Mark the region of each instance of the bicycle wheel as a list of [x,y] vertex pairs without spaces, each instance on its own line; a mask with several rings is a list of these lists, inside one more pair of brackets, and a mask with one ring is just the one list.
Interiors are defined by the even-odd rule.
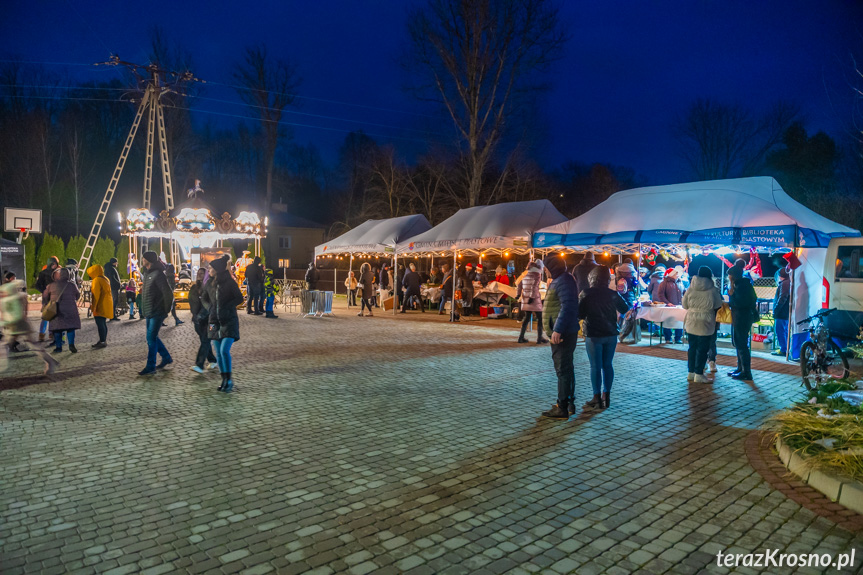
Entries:
[[803,383],[808,390],[812,390],[816,389],[820,381],[820,371],[817,364],[816,351],[814,343],[810,341],[805,341],[802,346],[800,353],[800,360],[801,372]]
[[827,350],[823,372],[830,380],[836,380],[845,378],[849,376],[850,372],[849,364],[847,358],[843,355],[841,350],[835,342],[830,340]]

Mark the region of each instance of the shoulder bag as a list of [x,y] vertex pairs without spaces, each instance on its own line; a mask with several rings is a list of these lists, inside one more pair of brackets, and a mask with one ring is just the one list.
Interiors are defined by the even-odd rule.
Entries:
[[216,340],[221,339],[220,332],[220,326],[218,318],[219,304],[218,306],[219,294],[219,286],[217,282],[215,292],[215,298],[211,305],[214,309],[215,313],[215,320],[210,319],[208,325],[208,332],[207,337],[211,340]]
[[66,287],[68,287],[68,282],[63,288],[55,301],[53,298],[42,308],[41,315],[42,319],[46,321],[50,321],[54,319],[58,314],[58,303],[62,296],[65,291]]

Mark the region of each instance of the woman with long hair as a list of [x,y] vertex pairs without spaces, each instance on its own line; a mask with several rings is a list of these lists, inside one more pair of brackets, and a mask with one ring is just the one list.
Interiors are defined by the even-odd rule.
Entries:
[[210,274],[214,278],[206,286],[202,299],[205,305],[209,305],[209,311],[208,338],[214,342],[218,364],[222,377],[222,383],[217,391],[230,392],[233,388],[231,346],[240,339],[237,306],[241,305],[245,299],[236,281],[231,275],[228,269],[228,257],[214,259],[210,264]]
[[526,343],[525,334],[528,326],[535,316],[537,323],[537,345],[549,342],[542,335],[542,314],[543,308],[540,291],[541,275],[542,264],[537,261],[531,261],[528,266],[527,271],[519,283],[516,298],[520,300],[520,308],[524,313],[524,318],[517,343]]

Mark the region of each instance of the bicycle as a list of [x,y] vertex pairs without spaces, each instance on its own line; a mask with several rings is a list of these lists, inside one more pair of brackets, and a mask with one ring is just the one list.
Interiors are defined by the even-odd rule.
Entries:
[[836,310],[835,308],[821,310],[812,316],[798,322],[798,325],[809,323],[809,340],[802,345],[800,355],[801,372],[804,384],[808,390],[817,389],[820,384],[845,378],[850,375],[849,362],[839,347],[832,339],[824,318]]

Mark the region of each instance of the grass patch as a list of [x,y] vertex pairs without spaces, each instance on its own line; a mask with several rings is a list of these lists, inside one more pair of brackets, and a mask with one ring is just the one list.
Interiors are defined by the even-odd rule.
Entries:
[[[840,474],[863,482],[863,409],[858,406],[853,406],[841,399],[828,397],[839,391],[857,389],[853,383],[838,381],[821,386],[818,390],[808,392],[806,398],[789,410],[780,413],[767,421],[767,426],[779,435],[785,444],[794,451],[803,456],[807,467],[833,474]],[[831,417],[818,416],[819,411]],[[818,442],[828,440],[826,445]],[[816,403],[808,403],[814,398]]]

